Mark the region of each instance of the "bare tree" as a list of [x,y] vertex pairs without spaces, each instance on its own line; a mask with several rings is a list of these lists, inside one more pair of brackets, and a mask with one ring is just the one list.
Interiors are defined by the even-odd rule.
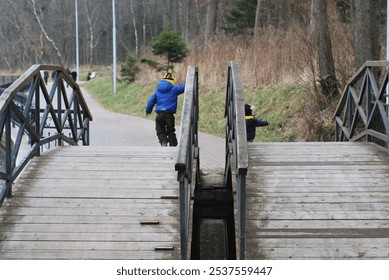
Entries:
[[215,35],[217,26],[217,20],[218,0],[211,0],[208,2],[207,9],[206,17],[205,34],[204,39],[205,43],[206,43],[210,42],[213,36]]
[[370,13],[371,5],[370,0],[354,0],[355,18],[355,68],[357,69],[367,60],[372,59],[372,47],[370,39],[371,23],[371,11]]
[[144,0],[141,1],[142,7],[142,39],[142,43],[144,49],[146,44],[146,40],[147,22],[146,4]]
[[132,17],[132,21],[134,30],[135,44],[135,54],[137,58],[139,55],[139,46],[138,31],[136,21],[136,16],[134,10],[133,0],[130,0],[130,8]]
[[354,0],[355,20],[355,68],[358,69],[365,61],[370,60],[378,60],[380,57],[380,44],[379,35],[380,33],[378,11],[381,8],[379,4],[380,1],[374,0]]
[[[85,59],[89,66],[93,65],[93,60],[96,47],[97,49],[98,44],[103,32],[105,32],[104,26],[100,26],[100,31],[98,26],[99,20],[100,15],[101,17],[101,3],[97,1],[93,1],[84,0],[85,13],[86,23],[86,31],[87,29],[86,35],[88,36],[87,40],[88,52],[87,51],[88,57]],[[97,36],[94,34],[98,33]]]
[[327,7],[327,1],[317,0],[312,0],[312,12],[315,29],[317,54],[318,54],[319,73],[320,77],[319,80],[322,89],[322,93],[327,96],[333,96],[338,94],[338,90],[333,57],[332,52],[332,47],[328,24]]
[[257,0],[256,12],[255,17],[254,35],[254,38],[257,38],[259,34],[260,27],[261,15],[261,8],[262,0]]
[[58,57],[62,65],[64,65],[64,61],[62,55],[53,39],[49,36],[45,28],[42,23],[40,16],[41,13],[42,15],[42,11],[40,8],[39,12],[38,12],[36,4],[36,0],[31,0],[32,5],[33,9],[33,12],[38,23],[42,33],[44,36],[50,43],[55,50]]
[[21,67],[24,68],[31,63],[31,58],[34,52],[34,48],[31,43],[30,37],[32,34],[31,25],[27,22],[27,18],[23,16],[25,7],[22,6],[21,3],[14,1],[5,1],[0,3],[2,4],[0,11],[1,23],[0,22],[1,33],[0,48],[1,58],[7,66],[8,68],[13,69]]

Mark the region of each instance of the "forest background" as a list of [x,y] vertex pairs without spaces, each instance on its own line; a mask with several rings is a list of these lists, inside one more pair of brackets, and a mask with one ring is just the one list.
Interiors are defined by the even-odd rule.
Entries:
[[[272,134],[266,140],[270,141],[321,140],[331,140],[333,131],[331,118],[342,90],[350,77],[365,61],[385,59],[386,0],[207,0],[115,0],[118,69],[130,54],[138,59],[152,56],[148,43],[168,25],[179,31],[189,48],[189,54],[185,61],[174,68],[177,81],[184,82],[187,65],[199,66],[200,89],[204,94],[202,111],[217,122],[206,121],[199,127],[222,135],[224,103],[223,91],[225,87],[228,61],[233,60],[239,62],[247,102],[254,104],[260,116],[268,118],[271,124],[262,134]],[[136,108],[118,108],[128,113],[140,114],[141,109],[161,75],[142,64],[134,85],[121,84],[119,94],[114,96],[109,85],[112,74],[112,0],[0,0],[0,72],[7,74],[22,73],[33,64],[58,64],[74,70],[76,63],[76,22],[75,3],[78,7],[79,55],[83,78],[90,71],[97,71],[102,78],[95,81],[99,86],[89,85],[90,89],[103,88],[103,92],[97,93],[101,101],[109,96],[113,99],[106,102],[113,108],[115,102],[123,103],[125,99],[138,100]]]

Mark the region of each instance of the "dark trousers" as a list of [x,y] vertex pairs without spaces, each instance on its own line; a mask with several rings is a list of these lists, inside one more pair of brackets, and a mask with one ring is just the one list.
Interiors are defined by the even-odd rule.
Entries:
[[173,113],[164,112],[160,112],[157,114],[156,121],[156,130],[157,136],[161,145],[169,143],[171,147],[172,146],[177,146],[177,140],[175,132],[175,118]]

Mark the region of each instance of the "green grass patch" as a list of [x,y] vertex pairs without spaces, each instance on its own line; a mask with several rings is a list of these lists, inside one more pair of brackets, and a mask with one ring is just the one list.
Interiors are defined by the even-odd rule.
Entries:
[[280,86],[266,88],[258,90],[249,90],[245,92],[245,102],[251,104],[255,107],[254,112],[257,116],[257,118],[266,119],[269,121],[269,125],[265,127],[258,127],[255,141],[268,142],[291,141],[295,141],[298,134],[297,124],[306,99],[304,90],[298,86],[282,85]]
[[138,116],[145,116],[145,109],[147,101],[155,89],[155,85],[142,85],[134,83],[129,84],[122,82],[117,82],[117,91],[114,95],[112,81],[104,77],[94,79],[82,85],[105,108],[115,112]]
[[[295,141],[298,133],[296,124],[300,113],[304,105],[304,91],[297,86],[287,86],[283,85],[274,87],[255,90],[247,90],[245,93],[245,101],[255,106],[254,112],[260,118],[267,119],[270,124],[266,127],[261,127],[257,128],[257,135],[255,141],[269,142],[280,141]],[[142,85],[135,83],[128,84],[123,82],[118,82],[116,95],[113,92],[112,80],[106,78],[96,78],[82,85],[106,108],[113,111],[131,115],[145,117],[145,108],[148,100],[155,90],[156,85]],[[225,120],[224,116],[225,104],[225,91],[202,92],[200,86],[199,105],[199,130],[204,132],[223,137],[225,136]],[[181,120],[181,111],[183,99],[183,95],[180,95],[178,103],[178,110],[176,116],[176,124],[179,124]]]

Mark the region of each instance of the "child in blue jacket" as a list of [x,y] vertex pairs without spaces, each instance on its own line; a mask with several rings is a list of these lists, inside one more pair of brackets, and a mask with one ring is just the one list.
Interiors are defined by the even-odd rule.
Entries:
[[256,127],[265,126],[269,124],[267,120],[257,119],[255,115],[253,113],[253,106],[247,103],[246,103],[244,107],[245,107],[245,115],[246,125],[247,141],[252,143],[256,135]]
[[163,78],[158,84],[156,90],[153,95],[149,99],[145,110],[147,115],[151,113],[155,104],[156,106],[155,111],[157,114],[155,121],[156,121],[156,130],[157,136],[161,146],[165,146],[169,143],[170,146],[177,146],[178,143],[175,132],[175,119],[174,115],[177,109],[177,105],[178,95],[182,94],[185,90],[185,84],[178,85],[174,85],[174,79],[172,73],[166,73]]

